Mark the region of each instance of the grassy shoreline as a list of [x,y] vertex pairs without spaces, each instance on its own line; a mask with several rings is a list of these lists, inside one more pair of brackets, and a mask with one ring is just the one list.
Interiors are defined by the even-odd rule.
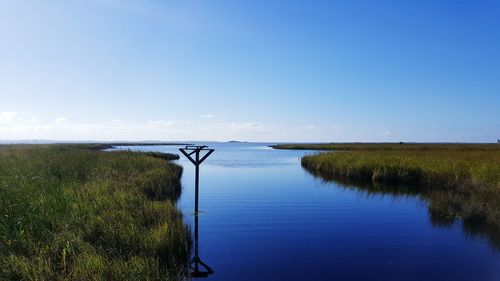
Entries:
[[[114,148],[118,146],[177,146],[194,145],[191,143],[172,143],[152,142],[111,142],[107,143],[96,143],[78,144],[75,145],[84,145],[89,148],[101,150],[110,149]],[[62,144],[65,145],[72,145],[70,144]],[[172,154],[170,155],[174,155],[176,154]]]
[[479,144],[411,143],[407,144],[399,143],[324,143],[320,144],[288,144],[271,146],[276,149],[317,150],[322,152],[312,155],[308,155],[302,158],[301,162],[302,166],[310,170],[316,170],[343,178],[365,181],[400,183],[404,183],[437,188],[450,188],[464,185],[500,189],[500,144]]
[[324,152],[303,157],[301,161],[302,166],[310,170],[316,170],[342,178],[346,178],[368,182],[383,182],[411,184],[435,188],[451,188],[461,186],[467,186],[479,188],[487,188],[500,190],[500,144],[422,144],[414,143],[410,144],[370,143],[331,143],[327,144],[297,144],[277,145],[272,147],[278,149],[289,149],[320,150]]
[[279,144],[269,146],[275,149],[302,150],[338,151],[415,151],[438,150],[496,150],[500,149],[500,145],[495,143],[415,143],[298,143],[296,144]]
[[344,186],[351,186],[367,192],[398,194],[412,194],[420,197],[427,202],[432,222],[448,225],[459,219],[466,233],[486,235],[493,246],[500,250],[500,145],[495,144],[333,144],[309,145],[290,145],[293,149],[332,150],[341,152],[321,152],[303,157],[300,162],[307,171],[323,180],[337,182]]
[[190,241],[189,230],[183,222],[181,213],[174,204],[181,192],[180,180],[182,167],[164,160],[176,158],[170,155],[126,151],[104,152],[96,145],[6,145],[0,146],[0,225],[0,280],[175,280],[181,275],[188,258]]
[[302,158],[302,166],[309,169],[318,170],[339,176],[358,180],[380,182],[404,183],[437,188],[450,188],[465,185],[481,188],[500,188],[500,150],[491,150],[436,150],[414,151],[357,151],[337,153],[323,153],[315,155],[306,156]]

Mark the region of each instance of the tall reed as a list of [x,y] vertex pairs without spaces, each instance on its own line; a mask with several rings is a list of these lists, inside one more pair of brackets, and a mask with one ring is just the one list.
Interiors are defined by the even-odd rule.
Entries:
[[181,189],[180,182],[182,168],[152,155],[130,151],[105,152],[78,145],[17,145],[15,146],[0,146],[0,280],[175,280],[180,276],[187,260],[190,240],[189,231],[182,220],[182,215],[175,205]]

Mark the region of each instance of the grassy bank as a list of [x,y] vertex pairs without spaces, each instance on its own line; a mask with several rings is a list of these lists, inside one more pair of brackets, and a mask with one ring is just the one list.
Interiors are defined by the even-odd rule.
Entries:
[[[174,143],[152,142],[109,142],[107,143],[89,143],[83,144],[88,148],[93,149],[97,149],[102,150],[109,149],[120,146],[125,146],[129,147],[134,146],[179,146],[192,145],[192,143]],[[72,145],[70,144],[65,144],[68,145]],[[174,154],[169,154],[172,155],[176,155]]]
[[116,152],[102,152],[90,146],[70,145],[17,145],[0,147],[0,280],[173,280],[180,275],[188,257],[189,231],[183,223],[181,214],[174,205],[180,193],[180,180],[182,168],[156,156],[143,153],[122,151]]
[[352,186],[370,192],[378,192],[394,194],[410,194],[418,196],[427,201],[432,221],[444,225],[452,223],[457,219],[461,220],[466,233],[486,235],[493,245],[500,249],[500,145],[494,144],[340,144],[320,145],[298,145],[294,148],[302,147],[309,149],[327,149],[339,150],[339,152],[324,152],[303,157],[301,161],[303,167],[313,174],[325,180],[334,181],[346,186]]
[[500,146],[497,144],[470,144],[448,143],[317,143],[313,144],[309,143],[297,144],[283,144],[273,145],[270,147],[277,149],[304,150],[342,151],[392,151],[396,150],[401,151],[423,151],[430,150],[434,151],[439,150],[448,150],[455,151],[466,150],[470,151],[483,150],[499,150]]
[[470,150],[462,148],[452,149],[401,150],[387,150],[379,151],[375,150],[332,153],[323,153],[304,157],[301,164],[308,169],[320,170],[340,176],[367,181],[390,182],[418,184],[426,187],[441,188],[447,188],[465,185],[486,188],[500,188],[500,145],[495,149],[474,149]]

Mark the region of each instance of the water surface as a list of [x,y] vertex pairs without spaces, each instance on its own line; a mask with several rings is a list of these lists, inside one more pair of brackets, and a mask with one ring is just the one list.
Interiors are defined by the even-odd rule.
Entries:
[[[368,192],[362,189],[321,180],[306,172],[300,165],[300,158],[312,151],[274,150],[261,143],[207,143],[217,150],[201,165],[200,180],[199,252],[201,259],[216,272],[207,279],[214,280],[431,280],[500,280],[500,253],[492,244],[488,235],[472,235],[473,231],[464,231],[464,227],[459,220],[452,223],[441,224],[432,219],[425,201],[417,194],[412,193]],[[187,224],[194,225],[194,169],[191,163],[182,156],[177,162],[184,167],[182,196],[178,204],[183,211]],[[159,151],[180,154],[177,146],[150,146],[146,147],[128,147],[134,150]]]

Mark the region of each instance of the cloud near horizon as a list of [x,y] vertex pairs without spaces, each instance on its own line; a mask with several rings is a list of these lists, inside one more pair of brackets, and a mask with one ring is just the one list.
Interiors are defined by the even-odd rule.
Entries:
[[[298,141],[316,141],[323,131],[321,127],[311,124],[287,128],[279,126],[250,121],[246,122],[208,122],[213,119],[205,117],[201,123],[184,120],[147,120],[142,122],[136,121],[127,122],[117,118],[109,121],[97,122],[75,122],[66,117],[62,116],[49,120],[39,120],[36,116],[8,111],[0,112],[0,140],[32,140],[39,139],[62,140],[95,140],[99,141],[128,140],[134,141],[143,140],[161,140],[166,141],[189,140],[223,140],[268,141],[285,141],[292,138]],[[267,136],[264,140],[261,135]]]
[[[492,130],[500,129],[500,126],[476,128],[474,130],[482,130],[482,134],[467,134],[463,131],[452,128],[441,128],[437,131],[435,126],[429,126],[427,135],[419,139],[410,138],[409,133],[401,130],[390,129],[379,131],[374,127],[371,131],[359,130],[332,123],[328,125],[306,124],[296,124],[292,126],[250,121],[230,121],[225,114],[221,120],[222,114],[210,114],[214,118],[202,118],[194,121],[182,120],[151,119],[147,120],[128,120],[124,118],[117,118],[101,121],[78,121],[65,116],[55,115],[51,117],[39,118],[33,114],[24,112],[6,111],[0,111],[0,141],[35,140],[50,140],[73,141],[85,140],[100,141],[135,141],[148,140],[171,141],[223,141],[234,140],[264,142],[415,142],[479,142]],[[456,139],[447,139],[442,136],[456,134]],[[490,136],[492,142],[496,141],[495,136]]]

